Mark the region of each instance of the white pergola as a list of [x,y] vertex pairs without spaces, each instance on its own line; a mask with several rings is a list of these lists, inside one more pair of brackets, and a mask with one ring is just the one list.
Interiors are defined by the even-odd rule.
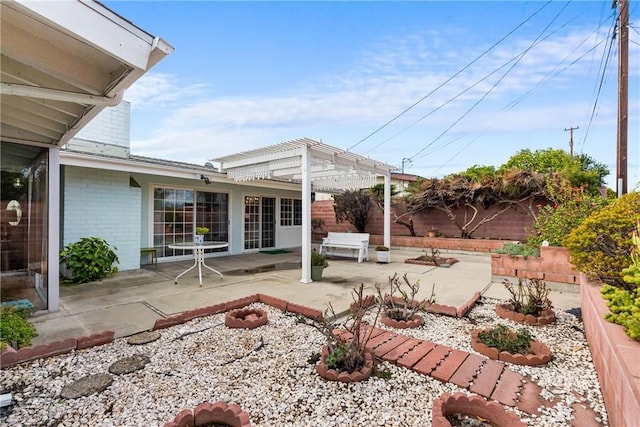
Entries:
[[302,283],[311,283],[311,191],[336,192],[347,189],[357,189],[368,188],[375,185],[378,176],[384,176],[384,245],[390,247],[390,172],[396,168],[388,164],[365,157],[307,138],[303,138],[210,160],[220,162],[220,172],[226,172],[228,177],[238,182],[243,182],[262,179],[300,183],[302,196]]

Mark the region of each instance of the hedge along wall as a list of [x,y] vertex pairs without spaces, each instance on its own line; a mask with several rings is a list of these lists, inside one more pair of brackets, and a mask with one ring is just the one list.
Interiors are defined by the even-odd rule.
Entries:
[[[525,241],[528,235],[527,230],[532,229],[532,219],[522,210],[514,207],[508,210],[494,220],[483,225],[471,235],[475,239],[487,239]],[[436,227],[443,237],[460,237],[460,232],[443,211],[436,210],[429,211],[413,215],[414,228],[417,236],[423,237],[431,226]],[[324,230],[337,232],[356,231],[350,223],[336,224],[333,206],[333,200],[318,200],[312,203],[312,218],[320,218],[325,222]],[[384,231],[383,212],[373,205],[369,213],[369,221],[366,229],[368,233],[382,235]],[[392,225],[391,232],[392,236],[410,236],[409,228],[395,223],[393,214],[391,218]],[[488,209],[480,208],[476,221],[490,213],[495,211],[494,206]],[[406,211],[403,205],[396,205],[392,210],[399,216]],[[455,212],[457,217],[464,218],[465,213],[462,208]],[[409,215],[402,219],[408,221]]]

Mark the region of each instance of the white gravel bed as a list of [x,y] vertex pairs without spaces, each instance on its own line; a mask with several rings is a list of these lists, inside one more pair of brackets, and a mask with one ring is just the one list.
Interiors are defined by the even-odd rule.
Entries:
[[[454,385],[442,382],[384,362],[379,367],[392,373],[390,380],[372,376],[367,382],[349,384],[325,381],[316,374],[314,365],[307,360],[324,345],[324,337],[312,327],[295,323],[297,318],[262,304],[254,304],[268,312],[269,324],[253,330],[229,329],[224,326],[224,314],[197,319],[186,324],[163,330],[159,340],[140,346],[132,346],[119,338],[111,344],[23,364],[0,371],[0,390],[13,392],[15,403],[0,419],[0,424],[15,426],[112,426],[163,425],[184,408],[192,408],[203,402],[227,401],[239,404],[249,414],[252,426],[430,426],[432,401],[445,392],[465,391]],[[549,326],[532,328],[535,337],[550,346],[555,358],[547,367],[532,368],[509,365],[513,370],[530,377],[544,389],[543,394],[561,399],[560,405],[536,417],[517,411],[530,426],[568,426],[571,403],[585,400],[600,416],[606,426],[607,419],[601,393],[584,335],[580,331],[583,325],[572,315],[560,312],[556,323]],[[501,322],[514,324],[496,317],[491,304],[475,307],[467,320],[427,314],[423,328],[398,332],[470,352],[469,335],[471,329]],[[107,373],[109,366],[120,358],[145,353],[152,361],[141,371],[114,377],[113,385],[100,393],[72,400],[61,399],[60,393],[64,386],[90,374]],[[247,356],[263,340],[265,346]],[[177,339],[186,332],[198,331],[208,329]]]

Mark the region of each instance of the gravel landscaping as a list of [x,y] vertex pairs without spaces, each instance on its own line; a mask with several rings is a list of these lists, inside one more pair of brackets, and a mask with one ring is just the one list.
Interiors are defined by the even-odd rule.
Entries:
[[[391,379],[373,376],[367,381],[359,383],[328,382],[318,376],[310,359],[324,344],[324,337],[312,327],[298,324],[296,317],[263,304],[252,304],[268,313],[268,324],[251,330],[225,328],[223,314],[197,319],[182,325],[160,331],[160,338],[143,345],[129,345],[126,339],[119,339],[110,344],[4,369],[0,373],[0,387],[4,393],[12,392],[15,404],[3,410],[0,423],[15,426],[112,426],[161,425],[171,420],[184,408],[193,408],[203,402],[223,401],[236,403],[249,414],[252,426],[430,426],[432,402],[443,393],[468,392],[460,388],[385,362],[379,364],[379,369],[391,372]],[[550,346],[554,359],[544,367],[509,365],[510,369],[528,377],[543,388],[542,397],[561,401],[555,407],[541,409],[542,415],[533,416],[512,408],[529,426],[566,426],[570,423],[572,403],[584,402],[596,412],[602,425],[609,425],[596,374],[580,321],[574,314],[558,311],[556,323],[546,326],[531,327],[534,337]],[[462,319],[424,313],[425,323],[421,328],[396,330],[397,333],[428,340],[473,353],[469,340],[471,330],[501,323],[517,328],[522,326],[499,318],[494,311],[495,301],[485,300]],[[66,399],[61,397],[62,389],[80,379],[95,374],[112,375],[113,381],[105,390],[85,397]],[[120,375],[109,374],[109,368],[117,361],[137,355],[147,356],[149,360],[142,369]]]

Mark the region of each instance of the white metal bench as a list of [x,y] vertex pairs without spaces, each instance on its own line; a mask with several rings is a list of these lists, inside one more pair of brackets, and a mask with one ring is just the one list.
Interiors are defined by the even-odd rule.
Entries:
[[350,233],[328,232],[327,237],[324,237],[318,253],[325,255],[338,256],[357,257],[360,264],[364,260],[368,260],[369,233]]

